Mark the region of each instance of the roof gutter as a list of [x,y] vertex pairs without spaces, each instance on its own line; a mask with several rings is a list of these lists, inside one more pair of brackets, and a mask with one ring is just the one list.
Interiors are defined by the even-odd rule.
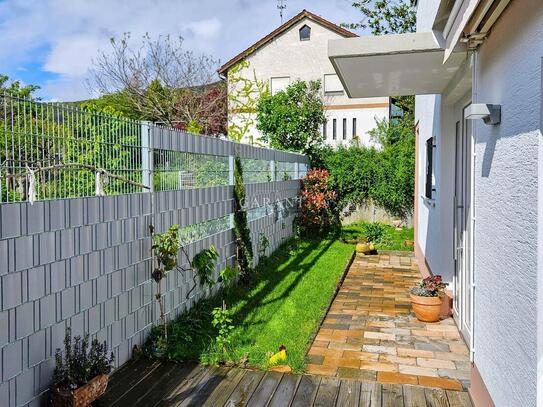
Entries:
[[454,4],[448,19],[447,20],[446,24],[443,30],[443,38],[447,38],[448,34],[449,34],[453,24],[457,17],[460,9],[464,1],[465,0],[456,0]]

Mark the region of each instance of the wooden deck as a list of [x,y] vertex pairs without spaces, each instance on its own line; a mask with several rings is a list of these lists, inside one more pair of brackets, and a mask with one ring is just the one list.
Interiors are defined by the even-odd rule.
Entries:
[[408,385],[388,384],[366,381],[356,381],[331,377],[286,374],[275,372],[256,371],[234,368],[221,368],[193,365],[158,362],[144,359],[127,363],[112,376],[107,392],[96,404],[100,406],[196,406],[230,407],[239,406],[300,407],[304,406],[341,407],[357,406],[366,407],[455,407],[472,406],[467,392],[449,391]]

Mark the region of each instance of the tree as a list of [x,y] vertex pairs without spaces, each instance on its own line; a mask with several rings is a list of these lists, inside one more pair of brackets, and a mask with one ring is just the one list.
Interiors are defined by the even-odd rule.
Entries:
[[274,95],[268,94],[259,99],[257,109],[257,128],[263,132],[263,141],[269,142],[272,147],[311,155],[323,143],[323,137],[321,133],[321,127],[325,122],[324,105],[321,94],[321,86],[320,81],[305,82],[301,81],[296,81],[285,90],[278,92]]
[[216,72],[218,61],[205,54],[196,54],[183,48],[183,37],[174,39],[169,36],[160,36],[155,41],[145,34],[141,46],[135,48],[131,46],[129,34],[125,34],[120,40],[111,39],[111,53],[100,52],[90,72],[89,88],[103,95],[118,94],[117,102],[137,113],[141,119],[162,123],[172,127],[196,129],[200,128],[208,134],[224,133],[227,113],[226,88],[222,81],[217,81]]
[[21,98],[26,98],[32,100],[36,99],[34,95],[35,92],[41,88],[36,85],[30,85],[22,86],[19,80],[14,80],[11,81],[7,75],[0,74],[0,94],[6,94],[10,96]]
[[352,6],[357,9],[363,14],[363,18],[359,22],[342,24],[342,26],[352,29],[364,29],[369,28],[373,35],[397,34],[401,33],[414,32],[416,28],[416,13],[415,6],[416,2],[413,0],[360,0],[352,3]]

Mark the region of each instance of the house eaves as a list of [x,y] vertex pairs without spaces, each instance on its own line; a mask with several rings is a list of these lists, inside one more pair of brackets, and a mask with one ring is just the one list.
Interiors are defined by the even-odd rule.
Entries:
[[298,14],[261,39],[231,59],[219,68],[218,72],[220,76],[225,76],[230,68],[279,36],[303,19],[306,18],[346,38],[357,37],[357,34],[343,28],[317,15],[306,10],[304,10]]

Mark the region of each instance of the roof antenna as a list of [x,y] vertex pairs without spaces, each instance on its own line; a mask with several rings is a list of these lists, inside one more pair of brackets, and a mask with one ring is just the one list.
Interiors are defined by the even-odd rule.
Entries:
[[286,0],[277,0],[278,4],[277,5],[277,9],[279,9],[279,12],[281,20],[281,24],[283,24],[283,12],[286,7],[287,7],[285,3]]

